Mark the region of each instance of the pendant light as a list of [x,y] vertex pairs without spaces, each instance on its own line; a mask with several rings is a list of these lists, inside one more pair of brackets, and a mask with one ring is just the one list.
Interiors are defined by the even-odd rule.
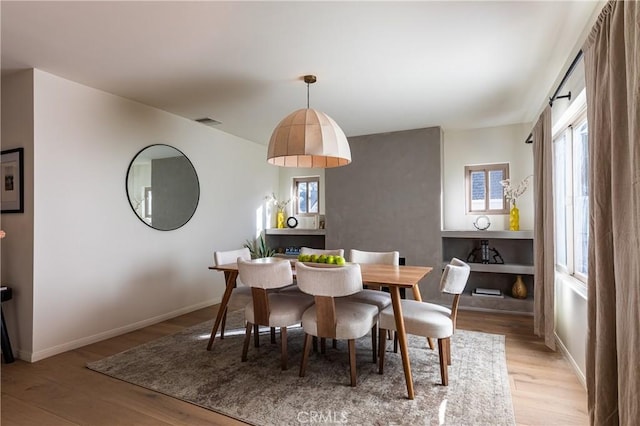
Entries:
[[346,136],[334,120],[322,112],[309,108],[309,85],[316,82],[316,76],[306,75],[303,79],[307,85],[307,108],[295,111],[283,119],[273,131],[268,147],[267,160],[270,164],[283,167],[328,168],[348,165],[351,161],[351,152]]

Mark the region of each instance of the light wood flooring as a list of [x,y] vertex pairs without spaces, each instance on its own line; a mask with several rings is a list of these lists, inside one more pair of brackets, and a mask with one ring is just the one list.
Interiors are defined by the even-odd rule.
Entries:
[[[1,365],[1,396],[0,421],[3,426],[24,425],[238,425],[243,423],[176,399],[113,379],[85,368],[87,362],[97,360],[212,318],[218,306],[199,310],[143,329],[67,352],[32,364],[18,360],[14,363]],[[546,349],[542,341],[533,335],[532,317],[465,311],[459,311],[458,328],[506,335],[506,353],[516,422],[520,425],[588,425],[586,410],[586,392],[562,355]]]

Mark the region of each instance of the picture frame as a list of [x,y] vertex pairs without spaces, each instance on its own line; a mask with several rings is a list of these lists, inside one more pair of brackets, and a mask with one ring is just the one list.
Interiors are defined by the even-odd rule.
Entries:
[[1,213],[24,213],[24,148],[16,148],[14,149],[4,150],[0,152],[0,191]]

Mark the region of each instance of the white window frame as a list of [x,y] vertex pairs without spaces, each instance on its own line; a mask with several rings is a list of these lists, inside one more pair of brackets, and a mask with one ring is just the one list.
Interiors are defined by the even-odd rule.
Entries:
[[[575,244],[576,240],[575,231],[575,216],[574,212],[575,200],[575,172],[574,165],[578,154],[574,149],[574,139],[579,128],[586,122],[587,116],[586,94],[584,89],[574,102],[553,127],[552,131],[554,148],[554,156],[553,173],[557,178],[559,171],[555,159],[555,145],[563,135],[566,143],[565,158],[565,199],[564,203],[565,213],[566,255],[566,265],[560,264],[558,260],[558,253],[556,253],[555,266],[557,272],[574,278],[586,287],[587,275],[575,270],[576,258]],[[558,201],[555,196],[558,179],[554,177],[554,200]],[[557,236],[556,232],[554,244],[557,248]]]
[[[294,205],[294,214],[300,216],[312,216],[319,215],[321,210],[320,195],[320,176],[308,176],[306,177],[294,177],[292,186]],[[307,212],[299,212],[298,191],[298,183],[305,183],[309,184],[314,182],[317,183],[318,191],[318,202],[317,200],[318,212],[308,212],[308,208],[310,204],[310,199],[308,194],[307,196]],[[309,194],[309,191],[306,192]]]
[[[464,178],[465,182],[466,215],[487,214],[508,214],[510,208],[503,191],[503,207],[500,209],[490,209],[490,202],[489,172],[499,171],[503,172],[503,180],[509,179],[509,163],[496,163],[492,164],[468,165],[465,166],[465,174]],[[484,172],[485,176],[485,194],[484,209],[473,209],[472,202],[473,198],[472,191],[471,174],[476,172]]]

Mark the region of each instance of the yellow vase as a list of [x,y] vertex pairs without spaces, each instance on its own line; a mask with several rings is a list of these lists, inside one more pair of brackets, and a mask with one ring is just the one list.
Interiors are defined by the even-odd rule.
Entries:
[[527,288],[522,279],[522,275],[518,275],[517,278],[512,287],[512,296],[515,298],[522,299],[526,299],[527,297]]
[[519,229],[519,210],[516,206],[514,201],[514,203],[510,211],[509,224],[509,230],[514,231],[518,231]]
[[276,216],[277,228],[281,229],[285,228],[285,216],[284,211],[278,211]]

